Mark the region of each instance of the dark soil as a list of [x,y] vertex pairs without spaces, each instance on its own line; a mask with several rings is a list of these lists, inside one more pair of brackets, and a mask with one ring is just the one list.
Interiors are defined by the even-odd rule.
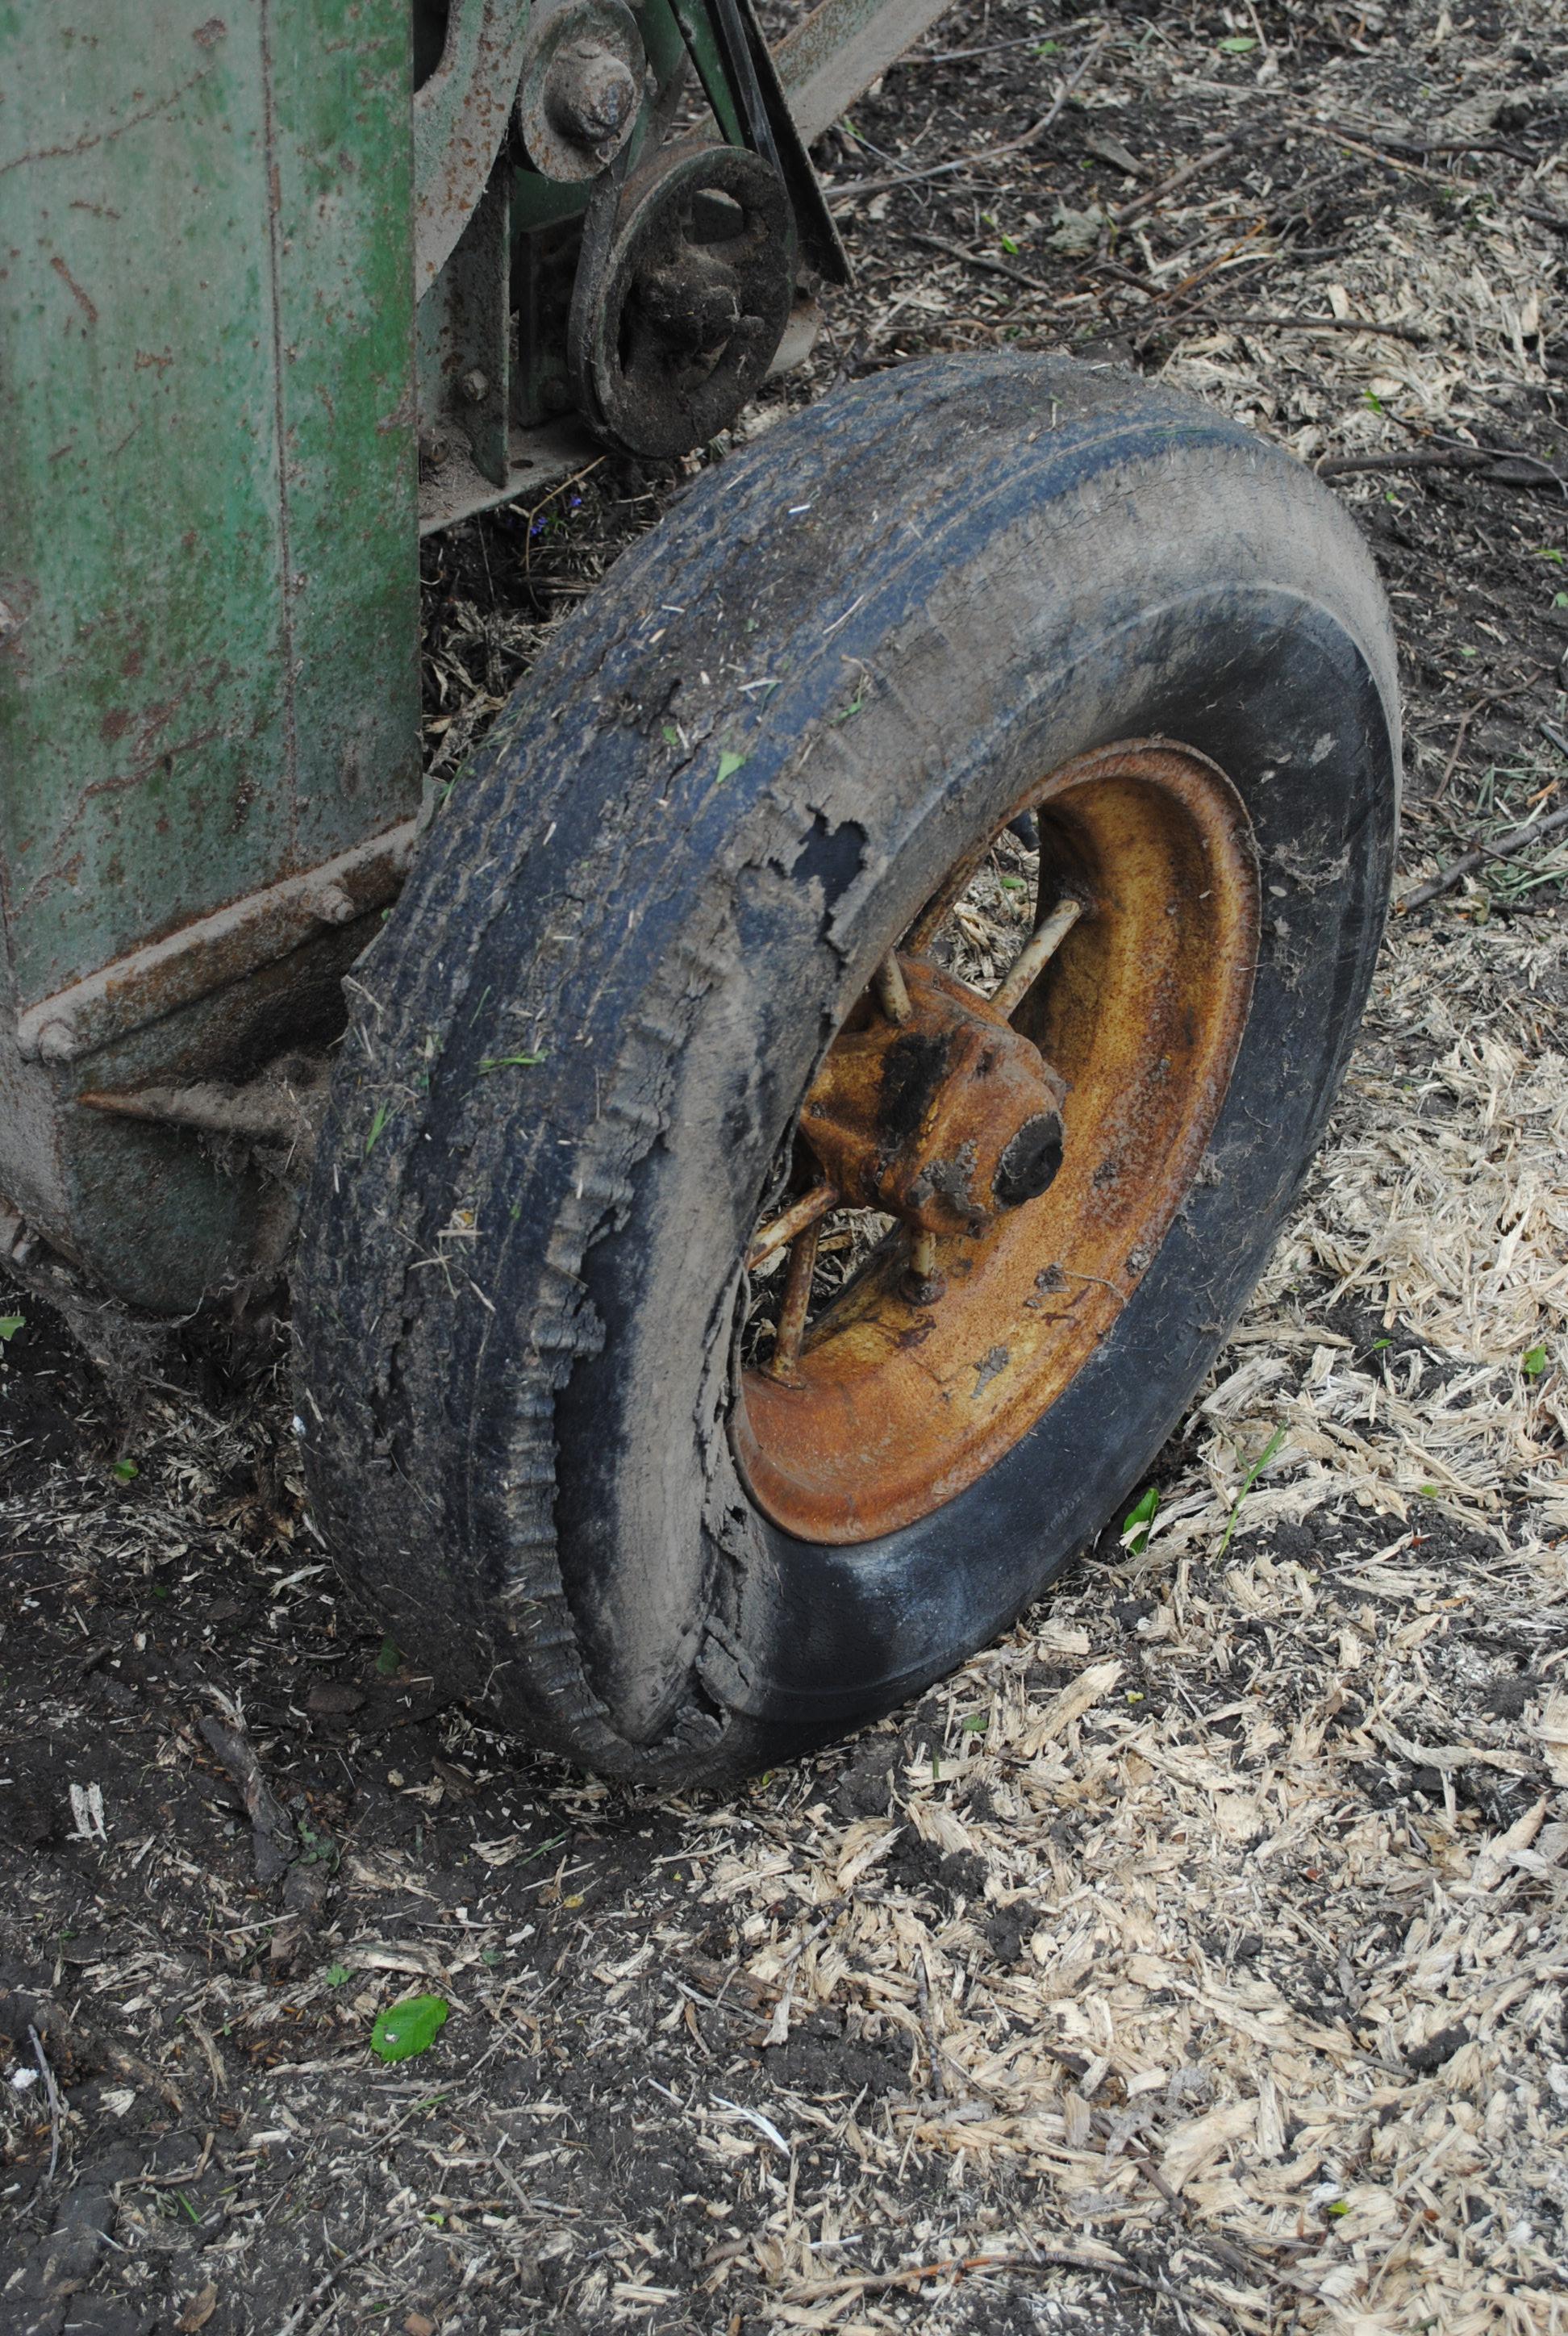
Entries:
[[[1098,2231],[1116,2241],[1121,2276],[1050,2265],[839,2299],[836,2325],[980,2331],[1345,2324],[1193,2215],[1067,2222],[1026,2159],[917,2142],[915,2115],[951,2114],[963,2083],[931,2049],[918,1954],[907,2001],[854,1987],[791,2018],[783,1981],[747,1976],[759,1947],[803,1918],[803,1883],[851,1827],[901,1823],[855,1895],[963,1945],[981,1985],[1027,1965],[1053,1869],[1004,1892],[977,1850],[943,1847],[908,1820],[909,1764],[974,1748],[959,1689],[842,1751],[717,1803],[640,1800],[574,1776],[492,1731],[337,1602],[295,1470],[284,1358],[276,1346],[236,1368],[220,1339],[190,1331],[133,1390],[103,1379],[36,1293],[17,1290],[0,1358],[0,1491],[5,1537],[0,1812],[0,2327],[6,2336],[307,2336],[383,2327],[421,2336],[622,2328],[718,2336],[826,2322],[788,2283],[1027,2244],[1072,2254]],[[1158,371],[1229,316],[1300,313],[1304,272],[1354,252],[1395,199],[1488,248],[1568,196],[1548,168],[1568,125],[1568,43],[1543,8],[1460,5],[1438,51],[1437,5],[1144,6],[1113,14],[1011,4],[959,5],[818,150],[858,268],[806,375],[776,386],[764,414],[932,349],[1059,346]],[[1567,763],[1539,726],[1564,719],[1563,492],[1469,470],[1349,474],[1401,628],[1412,739],[1410,861],[1424,871],[1549,796]],[[428,545],[428,735],[436,775],[451,777],[554,618],[678,490],[684,473],[607,462],[533,511],[502,512]],[[1272,1530],[1273,1560],[1310,1569],[1322,1603],[1310,1625],[1230,1612],[1213,1669],[1173,1673],[1157,1639],[1165,1604],[1110,1534],[1054,1611],[1086,1627],[1151,1724],[1183,1695],[1247,1773],[1242,1721],[1222,1716],[1254,1678],[1281,1728],[1326,1689],[1342,1630],[1393,1631],[1403,1614],[1370,1603],[1363,1570],[1400,1528],[1351,1504]],[[1436,1814],[1475,1843],[1515,1821],[1549,1783],[1523,1744],[1554,1653],[1552,1630],[1478,1597],[1425,1642],[1456,1730],[1500,1748],[1500,1765],[1453,1769],[1372,1746],[1345,1805],[1415,1828]],[[1356,336],[1271,341],[1271,394],[1318,408],[1329,453],[1479,444],[1568,470],[1568,354],[1558,293],[1543,304],[1510,383],[1489,357],[1448,408],[1374,429]],[[1205,1933],[1226,1971],[1265,1971],[1316,2022],[1349,2018],[1345,1963],[1252,1926]],[[1374,1299],[1320,1315],[1370,1390],[1427,1352]],[[1416,1504],[1423,1564],[1462,1584],[1499,1563],[1498,1542]],[[451,2007],[425,2057],[385,2066],[367,2049],[376,2013],[424,1991]],[[1473,922],[1515,917],[1548,937],[1561,881],[1523,891],[1500,862],[1457,896]],[[1125,235],[1070,218],[1151,193],[1222,134],[1235,145]],[[1031,1708],[1047,1708],[1086,1660],[1032,1647],[1027,1625],[1008,1643]],[[1106,27],[1102,61],[1038,144],[996,160],[981,150],[1025,133]],[[1422,126],[1492,90],[1476,151],[1421,151]],[[1437,2077],[1471,2040],[1455,2020],[1408,2049],[1409,2069]],[[1303,126],[1333,73],[1358,143]],[[1561,2266],[1568,2244],[1545,2171],[1532,2214]],[[1009,1822],[980,1783],[953,1805],[966,1826]],[[1087,1854],[1070,1794],[1054,1821],[1058,1851]],[[743,1853],[754,1862],[745,1891],[714,1882]],[[1194,1577],[1192,1595],[1227,1598],[1222,1567]],[[1514,2273],[1518,2327],[1545,2326]],[[1563,995],[1546,984],[1542,1028],[1561,1031]],[[1191,1456],[1180,1438],[1155,1479],[1174,1484]],[[788,2251],[803,2219],[817,2249],[808,2267]],[[1338,1725],[1368,1718],[1351,1683]]]

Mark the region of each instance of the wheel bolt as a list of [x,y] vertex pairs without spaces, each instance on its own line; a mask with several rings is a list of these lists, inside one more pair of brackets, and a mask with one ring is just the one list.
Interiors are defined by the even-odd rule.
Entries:
[[1064,1129],[1059,1114],[1049,1111],[1027,1119],[1001,1154],[993,1182],[993,1197],[999,1206],[1011,1209],[1039,1196],[1050,1186],[1061,1166],[1064,1153]]
[[573,143],[598,152],[618,148],[637,112],[641,94],[636,79],[620,55],[601,44],[583,40],[562,48],[550,68],[545,92],[545,110],[553,127]]
[[936,1270],[936,1240],[930,1232],[922,1230],[916,1232],[912,1240],[908,1265],[902,1277],[901,1293],[909,1303],[918,1306],[933,1306],[946,1290],[946,1279]]

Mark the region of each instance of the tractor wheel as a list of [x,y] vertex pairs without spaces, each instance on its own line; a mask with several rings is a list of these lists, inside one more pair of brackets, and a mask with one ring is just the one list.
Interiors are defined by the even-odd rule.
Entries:
[[1398,759],[1393,651],[1381,591],[1352,523],[1299,465],[1188,400],[1061,359],[920,363],[817,405],[707,476],[559,633],[439,816],[399,906],[359,970],[297,1280],[299,1407],[314,1504],[344,1572],[396,1640],[531,1737],[608,1775],[661,1783],[712,1779],[774,1762],[898,1703],[1007,1625],[1116,1510],[1182,1413],[1251,1289],[1313,1153],[1344,1066],[1378,946],[1395,846]]

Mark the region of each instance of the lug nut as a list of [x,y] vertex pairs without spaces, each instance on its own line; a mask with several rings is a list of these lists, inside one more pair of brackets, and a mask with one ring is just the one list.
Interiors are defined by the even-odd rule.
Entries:
[[545,92],[545,109],[552,126],[573,143],[595,151],[618,147],[641,101],[638,82],[621,57],[601,44],[584,41],[563,47],[550,68]]
[[993,1197],[1000,1207],[1010,1209],[1039,1196],[1051,1185],[1063,1163],[1064,1134],[1061,1118],[1053,1111],[1027,1119],[1002,1153],[993,1181]]

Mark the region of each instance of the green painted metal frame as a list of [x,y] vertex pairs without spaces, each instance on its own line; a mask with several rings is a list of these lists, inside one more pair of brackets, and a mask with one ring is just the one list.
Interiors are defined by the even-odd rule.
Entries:
[[[0,739],[5,1013],[0,1033],[0,1191],[52,1240],[143,1303],[181,1305],[239,1269],[264,1196],[254,1176],[219,1177],[189,1138],[104,1124],[70,1101],[78,1086],[248,1063],[296,1033],[363,939],[324,921],[287,950],[292,978],[256,981],[278,939],[236,908],[408,822],[419,803],[409,22],[406,0],[243,0],[215,15],[208,0],[76,0],[65,6],[0,6]],[[210,925],[215,989],[190,999],[156,963],[131,1000],[138,956]],[[65,1061],[81,1025],[79,987],[121,966],[125,1033]]]
[[[0,1234],[24,1222],[112,1290],[157,1311],[185,1311],[276,1248],[277,1182],[241,1157],[223,1162],[190,1133],[84,1108],[83,1094],[248,1075],[287,1047],[331,1035],[342,1021],[341,982],[406,868],[419,801],[417,537],[418,411],[462,388],[474,510],[561,473],[581,442],[550,414],[558,285],[536,312],[522,255],[569,243],[588,188],[556,188],[504,159],[423,304],[417,358],[412,0],[0,0]],[[808,92],[807,136],[849,51],[868,81],[932,19],[940,0],[828,0],[779,53],[784,87]],[[743,139],[707,0],[642,0],[643,34],[661,86],[690,50],[724,137]],[[515,38],[503,0],[478,0],[490,43]]]

